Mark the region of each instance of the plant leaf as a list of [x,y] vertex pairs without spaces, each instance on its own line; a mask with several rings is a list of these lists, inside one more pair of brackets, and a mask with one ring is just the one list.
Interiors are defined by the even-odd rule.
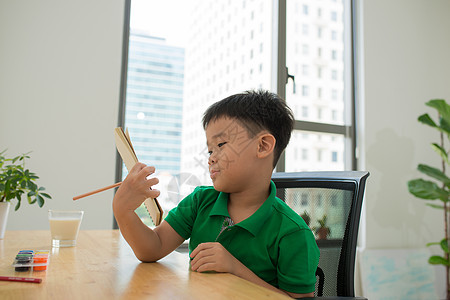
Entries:
[[[430,203],[425,204],[430,207],[438,209],[442,209],[443,211],[444,207],[443,205],[438,205]],[[447,207],[447,210],[450,211],[450,207]]]
[[440,243],[442,249],[445,253],[449,253],[449,250],[448,243],[447,239],[444,238]]
[[37,185],[30,180],[29,182],[28,180],[28,188],[33,191],[36,191],[37,189]]
[[450,120],[449,120],[445,118],[441,117],[440,120],[440,127],[447,135],[450,134]]
[[448,259],[447,261],[444,257],[438,256],[431,256],[428,262],[433,265],[440,264],[448,266],[450,265]]
[[45,197],[49,199],[53,199],[52,198],[49,194],[45,193],[40,193],[40,195]]
[[442,182],[447,186],[449,186],[450,184],[450,178],[449,178],[440,170],[436,168],[423,164],[419,164],[417,169],[421,172]]
[[22,201],[17,201],[15,208],[15,212],[16,211],[20,208],[21,202]]
[[5,192],[4,191],[5,195],[8,195],[10,190],[10,180],[7,180],[5,184],[5,190],[4,188]]
[[424,114],[418,117],[418,121],[424,124],[428,125],[432,127],[438,128],[437,124],[434,122],[428,114]]
[[447,203],[449,196],[448,192],[438,187],[435,182],[428,181],[421,179],[416,179],[408,181],[408,188],[410,193],[419,198],[424,199],[431,200],[440,199]]
[[431,242],[426,244],[427,247],[435,245],[440,245],[440,243],[438,242]]
[[439,145],[436,143],[434,143],[431,145],[433,150],[440,155],[443,160],[448,164],[450,164],[448,156],[444,148],[443,148]]
[[432,99],[426,103],[427,106],[435,108],[441,116],[443,118],[449,121],[450,121],[450,105],[448,105],[444,99]]
[[44,200],[38,193],[36,196],[37,202],[39,207],[42,207],[44,204]]

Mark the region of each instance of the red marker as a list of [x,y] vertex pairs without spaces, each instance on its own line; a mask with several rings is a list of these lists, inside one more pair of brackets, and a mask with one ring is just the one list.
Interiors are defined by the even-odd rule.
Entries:
[[24,282],[37,283],[41,283],[42,281],[42,279],[40,278],[36,278],[20,277],[4,276],[0,276],[0,281],[9,281]]

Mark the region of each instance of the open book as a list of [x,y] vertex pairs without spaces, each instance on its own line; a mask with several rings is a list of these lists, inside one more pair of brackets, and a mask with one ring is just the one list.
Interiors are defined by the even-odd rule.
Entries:
[[[126,167],[129,172],[138,161],[137,157],[133,148],[130,137],[127,129],[125,133],[121,127],[116,127],[114,133],[115,137],[116,147]],[[149,198],[144,201],[144,204],[153,222],[156,226],[160,224],[162,220],[163,211],[156,198]]]

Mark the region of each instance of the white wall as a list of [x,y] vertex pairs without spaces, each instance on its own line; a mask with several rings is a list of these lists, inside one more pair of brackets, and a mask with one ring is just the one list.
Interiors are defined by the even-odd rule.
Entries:
[[365,122],[364,138],[366,168],[371,174],[367,187],[366,199],[367,227],[367,248],[378,248],[422,247],[427,242],[443,239],[442,212],[424,206],[425,202],[410,195],[407,189],[407,181],[422,175],[415,169],[420,162],[440,167],[438,157],[428,144],[439,141],[439,134],[434,130],[418,122],[416,117],[428,111],[435,118],[434,110],[424,105],[426,101],[436,98],[443,98],[450,102],[450,36],[448,32],[450,25],[450,1],[444,0],[366,0],[364,4],[363,14],[364,30],[365,108],[364,114]]
[[0,150],[7,148],[10,156],[30,151],[32,157],[27,166],[41,177],[38,181],[54,198],[46,202],[43,208],[24,202],[18,212],[10,211],[7,229],[48,229],[47,209],[80,209],[85,211],[82,229],[112,229],[112,191],[107,192],[73,202],[73,196],[114,183],[115,177],[115,150],[113,130],[117,123],[119,95],[124,5],[124,0],[82,0],[72,1],[64,0],[16,1],[0,0]]
[[[364,80],[364,108],[363,115],[364,123],[362,135],[364,141],[362,148],[365,164],[360,168],[369,170],[371,174],[368,180],[365,201],[366,224],[365,229],[365,246],[370,249],[388,248],[422,248],[428,242],[440,241],[444,237],[442,212],[425,206],[426,202],[410,195],[407,189],[407,180],[423,176],[416,169],[420,162],[440,167],[439,159],[428,144],[439,141],[439,134],[432,129],[418,122],[417,117],[425,112],[432,113],[435,118],[435,110],[425,106],[425,102],[434,98],[443,98],[450,102],[450,36],[448,32],[450,25],[450,0],[366,0],[357,2],[363,5],[362,15],[364,43],[363,58]],[[440,252],[436,246],[433,251]]]

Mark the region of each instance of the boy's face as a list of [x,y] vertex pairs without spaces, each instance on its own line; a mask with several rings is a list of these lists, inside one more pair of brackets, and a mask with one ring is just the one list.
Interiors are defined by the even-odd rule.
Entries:
[[258,141],[257,136],[250,138],[246,129],[238,122],[234,119],[228,118],[220,118],[209,123],[205,130],[208,150],[210,156],[208,160],[210,175],[216,190],[229,193],[240,191],[251,178],[255,176],[252,166],[256,162],[257,158],[256,154],[258,147]]

